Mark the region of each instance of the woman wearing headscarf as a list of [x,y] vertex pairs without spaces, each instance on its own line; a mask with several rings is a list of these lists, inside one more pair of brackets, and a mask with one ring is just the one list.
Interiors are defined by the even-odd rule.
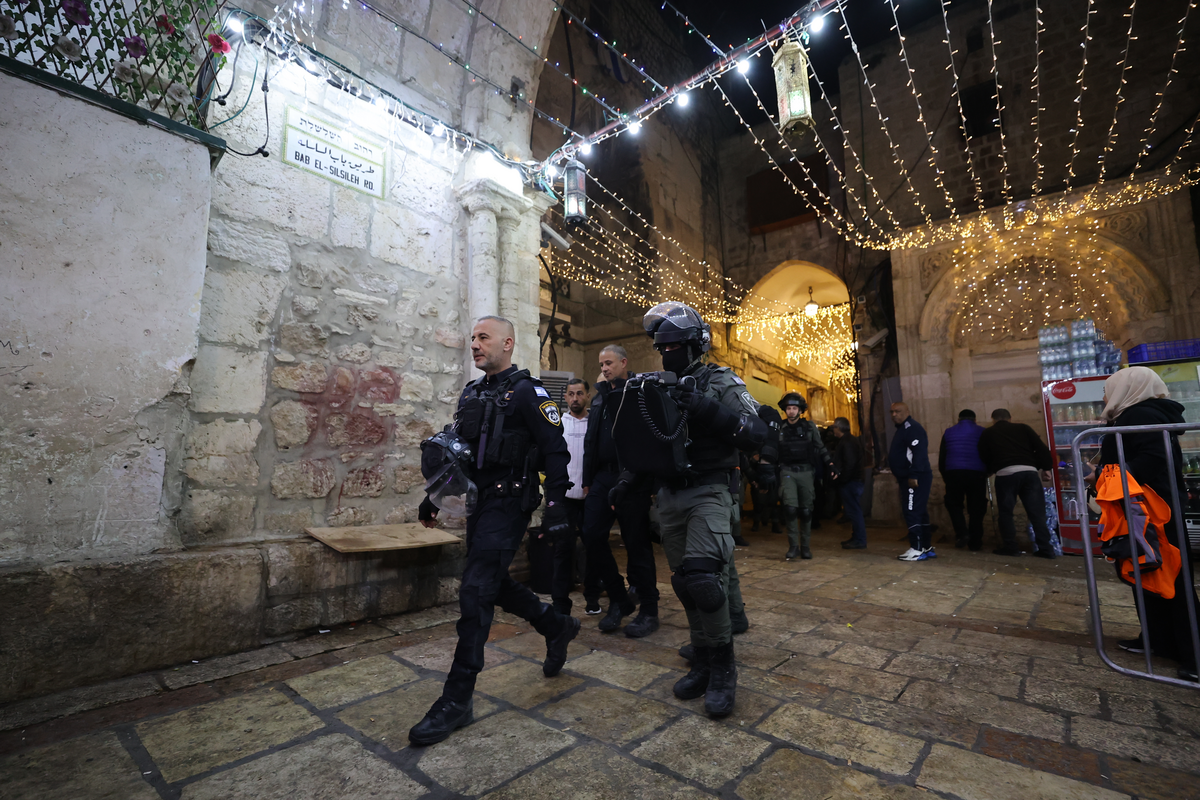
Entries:
[[[1167,387],[1159,375],[1149,368],[1134,366],[1116,372],[1105,382],[1105,407],[1101,417],[1115,427],[1185,423],[1182,405],[1170,399]],[[1185,585],[1181,569],[1175,581],[1175,595],[1170,601],[1150,591],[1143,591],[1146,617],[1143,621],[1153,653],[1180,662],[1179,677],[1197,681],[1197,668],[1192,643],[1193,630],[1187,606],[1188,593],[1195,599],[1194,589]],[[1167,503],[1171,503],[1173,481],[1180,498],[1186,497],[1182,468],[1183,460],[1177,435],[1171,437],[1172,470],[1168,470],[1167,455],[1161,432],[1123,434],[1122,440],[1127,471],[1139,483],[1150,488]],[[1189,559],[1188,544],[1183,519],[1172,519],[1167,526],[1167,539],[1180,549],[1181,559]],[[1104,436],[1100,454],[1100,466],[1118,463],[1117,436]],[[1124,649],[1135,653],[1145,652],[1141,637],[1117,643]]]

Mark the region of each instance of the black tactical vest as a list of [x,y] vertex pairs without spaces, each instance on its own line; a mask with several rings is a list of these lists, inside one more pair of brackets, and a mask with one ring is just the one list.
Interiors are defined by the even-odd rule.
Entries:
[[[688,426],[689,443],[685,449],[694,473],[701,475],[719,471],[731,471],[739,466],[739,453],[734,445],[699,426]],[[698,390],[719,403],[719,394],[715,391],[710,390],[710,384],[715,374],[720,368],[710,364],[705,364],[692,373],[698,382]]]
[[454,429],[464,439],[469,442],[477,455],[475,465],[477,469],[489,473],[523,467],[532,442],[532,436],[520,414],[509,408],[516,386],[523,380],[535,381],[527,370],[520,370],[510,375],[495,386],[484,386],[484,378],[480,378],[467,385],[461,398],[455,416]]
[[814,465],[815,455],[814,436],[816,436],[815,427],[811,422],[803,419],[794,424],[783,423],[779,433],[779,460],[782,465]]

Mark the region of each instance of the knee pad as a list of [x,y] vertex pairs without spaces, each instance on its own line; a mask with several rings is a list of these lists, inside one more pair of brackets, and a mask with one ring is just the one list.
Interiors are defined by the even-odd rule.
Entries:
[[688,589],[686,578],[677,571],[671,574],[671,581],[672,587],[684,608],[689,611],[697,609],[697,605],[693,600]]
[[783,514],[785,521],[793,521],[798,519],[799,515],[799,508],[795,506],[785,506],[783,510]]
[[688,573],[685,577],[687,588],[698,610],[708,613],[717,611],[724,606],[727,600],[725,589],[722,584],[718,573],[693,571]]
[[798,509],[799,518],[804,521],[812,520],[813,515],[813,509],[810,507],[802,507]]

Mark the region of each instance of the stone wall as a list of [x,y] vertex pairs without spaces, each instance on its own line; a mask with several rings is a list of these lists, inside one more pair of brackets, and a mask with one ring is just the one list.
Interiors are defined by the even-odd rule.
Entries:
[[0,161],[0,225],[3,229],[0,305],[0,383],[6,400],[0,410],[0,565],[94,557],[121,557],[180,545],[169,517],[179,509],[179,490],[168,475],[178,472],[188,370],[196,354],[210,188],[208,147],[0,72],[0,129],[5,155]]
[[[953,90],[945,27],[940,13],[904,30],[906,49],[926,126],[933,132],[931,152],[895,38],[861,50],[878,108],[874,108],[858,60],[850,55],[840,67],[840,115],[848,135],[845,159],[849,169],[866,168],[877,194],[860,192],[862,205],[850,204],[860,219],[863,207],[876,210],[884,197],[900,225],[947,218],[951,204],[959,212],[975,211],[978,197],[990,208],[1004,200],[1006,177],[1011,199],[1028,198],[1035,179],[1042,193],[1086,186],[1096,181],[1105,162],[1107,177],[1124,176],[1135,160],[1170,67],[1177,69],[1141,167],[1161,167],[1182,141],[1200,90],[1193,81],[1180,78],[1200,70],[1200,53],[1190,46],[1172,66],[1184,2],[1161,2],[1137,7],[1127,71],[1120,69],[1127,42],[1128,8],[1123,4],[1046,3],[1039,6],[1044,29],[1036,39],[1034,4],[1016,1],[990,4],[978,0],[952,8],[947,15],[960,90],[987,85],[993,76],[988,7],[992,6],[1003,128],[965,139]],[[1089,19],[1083,92],[1076,81],[1083,64],[1084,19]],[[903,163],[924,211],[908,188],[896,162]],[[1032,79],[1036,63],[1039,72],[1040,98]],[[939,187],[934,166],[945,176]],[[880,117],[887,119],[887,139]]]
[[[24,618],[0,644],[1,701],[244,648],[300,630],[449,602],[455,596],[463,546],[341,556],[304,533],[304,527],[413,521],[420,495],[419,442],[450,420],[461,386],[475,375],[466,346],[473,317],[506,315],[517,325],[517,362],[537,371],[537,223],[549,202],[522,185],[520,173],[497,157],[528,158],[531,111],[446,60],[449,51],[501,86],[515,78],[536,93],[546,35],[558,9],[536,0],[483,3],[483,11],[513,33],[509,36],[465,7],[435,1],[385,2],[379,8],[404,25],[394,25],[357,4],[319,6],[308,44],[355,73],[352,94],[328,79],[318,60],[304,69],[248,44],[221,83],[232,91],[211,119],[232,150],[209,176],[206,151],[184,159],[182,142],[136,125],[112,151],[120,172],[41,204],[6,160],[4,216],[19,221],[34,243],[35,225],[69,247],[31,257],[39,278],[17,296],[30,337],[11,336],[16,352],[37,354],[38,379],[13,383],[9,394],[38,393],[5,430],[38,441],[54,432],[33,411],[65,405],[62,451],[92,471],[62,487],[76,492],[71,534],[49,536],[27,520],[65,531],[60,520],[37,520],[48,476],[58,485],[63,463],[37,466],[51,448],[14,448],[26,462],[18,499],[28,519],[12,527],[6,513],[2,553],[29,559],[0,576],[3,604]],[[385,197],[380,200],[294,166],[281,159],[288,106],[378,144],[387,153]],[[30,158],[78,176],[77,162],[96,162],[96,123],[28,116],[23,129],[10,128]],[[369,104],[377,89],[360,93],[359,77],[475,140],[449,139],[431,120]],[[73,225],[95,218],[96,196],[119,232]],[[152,158],[143,152],[154,136],[169,139],[176,151]],[[148,521],[106,521],[150,509]],[[178,162],[192,171],[178,180],[168,168]],[[259,3],[250,9],[270,19],[273,7]],[[167,257],[190,245],[190,260]],[[56,562],[91,557],[86,567]],[[405,28],[442,44],[433,48]],[[65,324],[67,334],[42,335]]]

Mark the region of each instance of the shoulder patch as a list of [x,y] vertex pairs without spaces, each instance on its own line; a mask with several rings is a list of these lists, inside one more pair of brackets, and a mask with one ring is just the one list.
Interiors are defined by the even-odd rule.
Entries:
[[906,421],[904,424],[904,426],[906,429],[912,426],[910,421]]
[[556,426],[561,426],[561,417],[559,407],[552,401],[548,400],[539,405],[539,410],[545,419],[552,424]]
[[541,386],[537,384],[534,388],[536,395],[545,398],[549,398],[550,396],[547,390]]
[[739,385],[745,385],[745,381],[735,374],[737,373],[731,373],[731,376],[734,382]]

